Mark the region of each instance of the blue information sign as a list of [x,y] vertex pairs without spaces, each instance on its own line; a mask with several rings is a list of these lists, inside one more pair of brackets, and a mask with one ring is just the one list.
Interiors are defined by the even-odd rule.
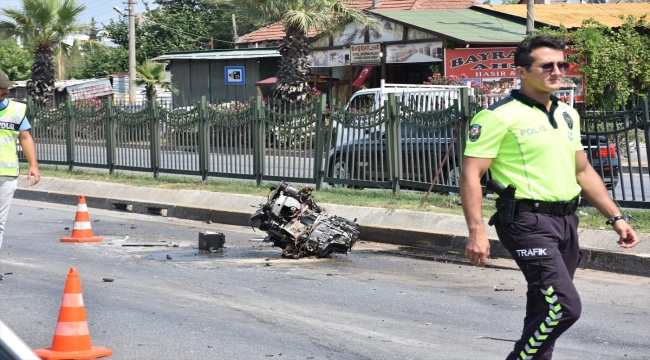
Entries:
[[245,68],[242,66],[225,66],[225,81],[227,85],[245,85]]

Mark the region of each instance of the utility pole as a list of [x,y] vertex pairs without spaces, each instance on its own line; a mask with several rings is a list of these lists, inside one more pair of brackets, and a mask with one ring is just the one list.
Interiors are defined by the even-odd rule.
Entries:
[[529,35],[534,31],[534,8],[535,0],[527,0],[527,15],[526,30],[526,34]]
[[233,42],[237,42],[238,40],[238,34],[236,20],[236,15],[234,14],[232,14],[233,35]]
[[129,103],[134,106],[136,102],[136,58],[135,41],[136,43],[135,34],[135,13],[134,6],[137,0],[128,0],[129,31]]

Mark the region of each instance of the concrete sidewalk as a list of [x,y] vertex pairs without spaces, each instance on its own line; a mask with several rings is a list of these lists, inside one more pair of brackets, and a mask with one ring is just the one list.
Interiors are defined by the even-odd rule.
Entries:
[[[37,186],[29,187],[24,176],[20,177],[15,198],[66,204],[77,206],[78,195],[84,195],[89,207],[145,213],[171,217],[243,226],[249,225],[250,216],[266,201],[266,197],[219,193],[195,190],[173,190],[133,186],[93,181],[85,181],[43,177]],[[361,230],[361,240],[432,249],[462,256],[468,233],[463,216],[423,212],[339,205],[318,203],[329,212],[352,220],[356,218]],[[586,268],[645,276],[650,276],[650,234],[639,234],[640,242],[634,249],[623,249],[616,243],[618,236],[613,230],[581,230],[580,235],[581,248],[584,256],[580,266]],[[486,227],[491,243],[491,258],[510,258],[509,254],[498,241],[493,227],[488,226],[486,218]]]

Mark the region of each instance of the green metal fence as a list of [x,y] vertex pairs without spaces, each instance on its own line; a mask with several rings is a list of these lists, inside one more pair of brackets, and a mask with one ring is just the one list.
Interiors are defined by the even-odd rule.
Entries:
[[[110,171],[121,170],[194,175],[202,178],[219,177],[261,180],[287,181],[317,184],[328,183],[333,186],[386,188],[397,191],[401,188],[425,190],[435,181],[434,191],[459,193],[458,177],[462,169],[462,157],[469,121],[483,107],[462,91],[447,108],[416,109],[391,95],[378,106],[375,102],[351,104],[344,108],[334,104],[328,109],[324,95],[303,106],[263,101],[259,96],[248,103],[209,105],[204,98],[191,106],[171,110],[154,102],[134,107],[114,105],[111,98],[103,100],[68,101],[55,108],[42,109],[28,101],[28,113],[40,163],[79,167],[104,168]],[[591,160],[611,156],[610,148],[617,152],[618,167],[608,166],[606,161],[592,161],[594,167],[608,183],[612,197],[625,206],[646,207],[650,185],[647,164],[650,152],[644,141],[650,136],[647,98],[641,98],[640,102],[627,108],[589,109],[582,119],[582,131],[585,138],[606,140],[585,143],[585,152]]]
[[648,159],[650,159],[650,148],[647,143],[650,138],[650,123],[648,97],[641,97],[636,104],[635,100],[628,104],[612,104],[588,107],[582,120],[583,147],[595,170],[600,174],[612,197],[620,206],[650,208],[649,194],[650,190],[650,173],[648,169]]
[[[35,141],[39,162],[74,167],[106,168],[110,171],[125,170],[159,173],[183,174],[200,176],[205,180],[208,176],[263,180],[280,180],[316,183],[322,174],[325,126],[323,121],[326,107],[324,96],[303,107],[263,101],[259,96],[247,104],[210,105],[203,99],[194,105],[170,110],[154,102],[135,107],[114,105],[110,99],[74,102],[69,100],[55,108],[41,108],[28,101],[28,117],[32,124],[32,135]],[[21,161],[25,161],[24,155],[20,154]]]

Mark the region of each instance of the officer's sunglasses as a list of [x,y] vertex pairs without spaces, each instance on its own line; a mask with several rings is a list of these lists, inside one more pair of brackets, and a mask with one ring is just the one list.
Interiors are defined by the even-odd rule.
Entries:
[[560,73],[564,74],[569,70],[570,66],[567,62],[560,62],[556,63],[550,62],[537,66],[533,65],[529,65],[526,67],[537,67],[542,69],[543,73],[547,74],[551,74],[556,65]]

